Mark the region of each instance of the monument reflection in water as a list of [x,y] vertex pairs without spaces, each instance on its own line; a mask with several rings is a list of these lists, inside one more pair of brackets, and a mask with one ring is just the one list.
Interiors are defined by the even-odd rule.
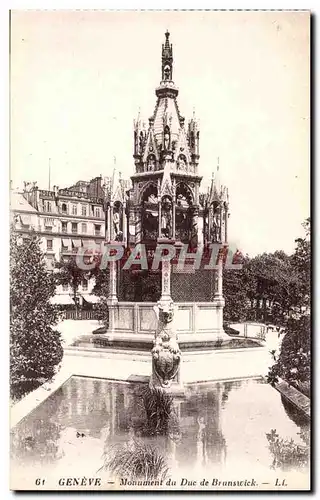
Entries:
[[12,468],[21,467],[25,475],[36,467],[39,473],[61,475],[95,475],[103,463],[103,452],[116,443],[128,443],[132,440],[142,440],[158,448],[168,462],[170,474],[180,473],[178,477],[196,472],[198,478],[204,474],[215,474],[230,470],[237,472],[240,465],[250,477],[254,470],[269,472],[273,459],[269,451],[266,433],[275,428],[280,436],[301,443],[299,432],[309,424],[298,416],[290,417],[290,409],[284,407],[279,393],[260,379],[213,383],[187,387],[185,397],[174,400],[178,426],[171,431],[168,436],[145,436],[141,431],[143,416],[141,397],[145,384],[115,382],[99,379],[72,377],[63,386],[16,426],[12,432]]

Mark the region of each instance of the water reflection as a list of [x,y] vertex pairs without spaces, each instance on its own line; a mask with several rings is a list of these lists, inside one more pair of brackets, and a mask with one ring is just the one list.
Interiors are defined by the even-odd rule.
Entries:
[[272,461],[265,434],[274,428],[284,437],[297,439],[301,423],[288,414],[288,408],[283,406],[279,393],[260,380],[225,382],[189,386],[185,397],[174,400],[174,409],[178,426],[169,427],[169,436],[146,436],[144,429],[146,418],[141,395],[146,385],[137,383],[121,383],[73,376],[69,381],[15,427],[12,433],[11,451],[13,460],[25,464],[60,464],[78,467],[80,458],[94,473],[101,466],[103,453],[114,444],[125,443],[135,439],[141,439],[156,446],[162,454],[168,458],[171,468],[203,470],[218,468],[241,463],[269,468]]

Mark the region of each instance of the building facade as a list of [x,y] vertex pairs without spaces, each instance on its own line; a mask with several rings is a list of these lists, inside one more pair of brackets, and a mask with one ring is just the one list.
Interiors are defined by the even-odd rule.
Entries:
[[[100,245],[105,240],[106,230],[105,220],[104,189],[110,182],[109,178],[98,177],[89,181],[79,181],[71,187],[59,189],[57,186],[53,186],[53,190],[45,190],[39,189],[36,183],[26,183],[22,192],[12,192],[11,197],[11,210],[16,230],[26,238],[32,229],[39,235],[41,248],[45,256],[48,269],[53,270],[55,261],[65,260],[75,255],[79,248],[95,243]],[[78,298],[80,305],[90,304],[97,301],[97,297],[91,294],[95,280],[83,281],[78,293]],[[66,305],[74,305],[70,288],[66,285],[58,285],[55,300],[56,304]]]

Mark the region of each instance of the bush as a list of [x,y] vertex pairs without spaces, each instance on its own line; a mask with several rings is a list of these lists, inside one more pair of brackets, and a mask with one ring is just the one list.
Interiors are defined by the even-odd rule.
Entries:
[[[308,466],[309,462],[309,446],[296,444],[293,439],[287,440],[280,438],[275,429],[272,429],[270,433],[266,433],[266,436],[269,443],[269,449],[273,456],[272,468],[274,469],[279,468],[283,470],[288,470],[293,468],[297,469]],[[302,435],[305,441],[307,441],[306,437]]]
[[39,238],[33,234],[23,242],[13,230],[10,239],[10,274],[11,278],[10,285],[10,390],[12,399],[18,399],[52,377],[63,356],[60,333],[51,328],[59,321],[59,314],[57,308],[51,304],[49,299],[54,296],[56,285],[54,274],[47,270],[44,258],[39,245]]

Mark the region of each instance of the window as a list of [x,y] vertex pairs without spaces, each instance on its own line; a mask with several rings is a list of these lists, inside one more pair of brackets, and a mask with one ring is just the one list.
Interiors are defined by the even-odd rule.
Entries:
[[68,246],[62,245],[62,252],[67,252],[68,250]]
[[82,216],[86,216],[87,214],[87,207],[86,205],[82,205],[81,210]]
[[62,222],[62,231],[63,233],[67,233],[67,222]]
[[96,207],[94,210],[94,216],[100,218],[101,214],[100,216],[100,208]]
[[47,240],[47,250],[52,250],[53,248],[53,240]]
[[53,228],[52,230],[52,226],[47,226],[46,228],[45,226],[45,231],[48,232],[52,232]]
[[78,232],[78,224],[76,223],[72,223],[72,234],[77,234]]
[[67,205],[64,203],[63,202],[61,207],[62,213],[63,213],[67,214],[68,210],[67,209]]
[[96,236],[101,234],[101,225],[94,224],[96,225],[94,225],[95,227],[95,234]]
[[63,284],[62,286],[62,290],[66,292],[67,291],[68,291],[69,286],[67,285],[69,284]]
[[48,212],[52,212],[51,202],[49,201],[44,201],[43,206],[44,204],[44,211]]
[[88,281],[84,279],[82,282],[82,289],[84,290],[88,290]]
[[87,224],[86,223],[82,223],[81,227],[82,229],[82,233],[87,233]]
[[73,204],[72,207],[72,215],[77,215],[77,205]]

